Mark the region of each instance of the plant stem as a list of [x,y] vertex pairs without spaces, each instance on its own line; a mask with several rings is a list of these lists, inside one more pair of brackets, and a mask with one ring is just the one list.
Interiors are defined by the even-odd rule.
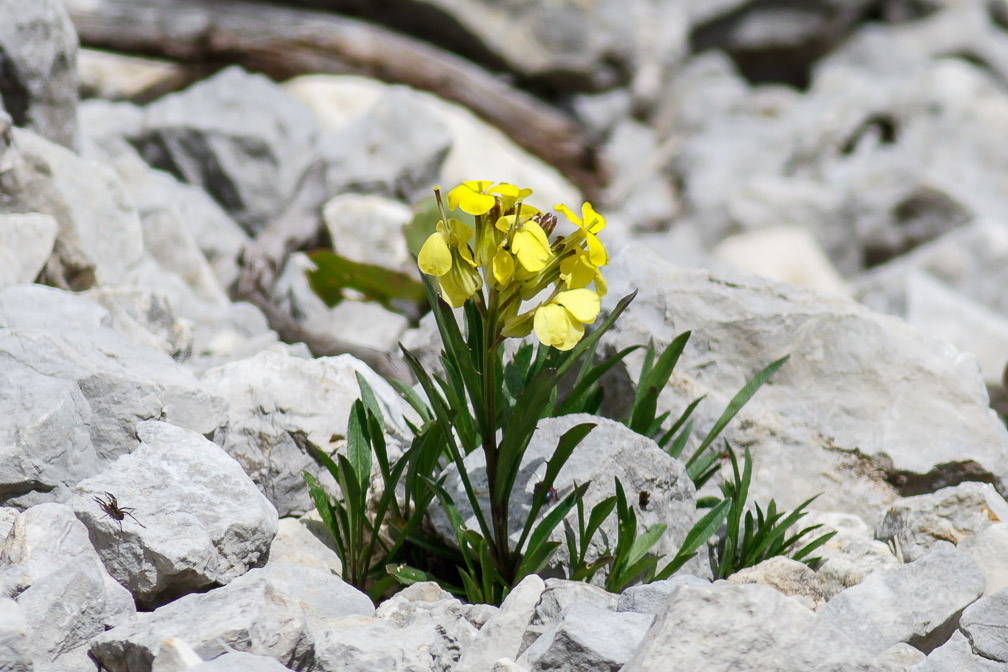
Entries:
[[499,334],[498,318],[499,312],[499,296],[496,289],[491,286],[487,303],[487,310],[484,321],[482,372],[485,418],[482,442],[486,465],[488,486],[490,494],[491,520],[494,538],[488,541],[495,564],[504,575],[506,580],[510,581],[511,556],[508,537],[508,502],[506,496],[503,501],[498,501],[494,496],[498,476],[497,415],[497,389],[502,381],[497,380],[496,369]]

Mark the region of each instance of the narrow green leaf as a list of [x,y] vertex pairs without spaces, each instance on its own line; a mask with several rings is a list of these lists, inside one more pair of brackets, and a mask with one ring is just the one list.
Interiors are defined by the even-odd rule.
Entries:
[[353,403],[350,411],[347,429],[347,456],[349,467],[356,480],[357,488],[366,492],[369,483],[372,460],[371,448],[367,426],[366,408],[360,399]]
[[515,547],[518,552],[522,551],[524,542],[545,501],[546,495],[554,485],[557,476],[572,454],[574,450],[595,426],[595,423],[581,423],[566,431],[560,438],[556,449],[548,461],[545,473],[538,491],[533,495],[533,502],[518,542]]
[[748,402],[759,388],[788,360],[789,356],[785,356],[764,368],[735,395],[686,465],[688,466],[699,458],[713,442],[744,405]]

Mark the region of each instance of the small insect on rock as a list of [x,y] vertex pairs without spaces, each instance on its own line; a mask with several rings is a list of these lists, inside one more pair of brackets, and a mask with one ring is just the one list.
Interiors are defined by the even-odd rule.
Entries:
[[98,504],[105,514],[105,516],[117,521],[122,532],[122,523],[126,516],[130,517],[139,525],[144,528],[146,527],[133,515],[134,507],[121,507],[118,503],[117,498],[109,492],[105,492],[105,497],[104,501],[100,496],[93,497],[94,501]]

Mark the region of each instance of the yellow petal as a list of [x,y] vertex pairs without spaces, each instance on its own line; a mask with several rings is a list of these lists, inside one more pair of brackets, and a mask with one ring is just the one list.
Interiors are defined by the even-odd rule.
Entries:
[[593,290],[583,289],[574,289],[560,292],[555,297],[554,302],[564,307],[576,319],[582,323],[592,323],[596,318],[600,310],[600,303],[598,295]]
[[461,307],[467,299],[474,295],[482,287],[482,280],[474,268],[462,263],[457,263],[452,266],[451,271],[438,278],[442,296],[449,305],[453,308]]
[[496,197],[481,192],[485,191],[492,183],[487,181],[467,181],[448,192],[446,198],[449,209],[459,208],[464,212],[475,216],[485,214],[496,204]]
[[539,225],[532,223],[526,223],[514,236],[512,243],[512,248],[519,261],[526,270],[536,272],[543,269],[551,256],[550,246],[545,234]]
[[550,303],[539,308],[535,313],[533,327],[537,337],[543,344],[558,348],[566,342],[572,327],[572,321],[570,313],[560,305]]
[[493,275],[498,284],[502,286],[508,282],[514,273],[514,261],[510,253],[502,248],[498,250],[493,259]]
[[594,280],[598,270],[590,263],[585,252],[579,249],[577,254],[564,258],[560,265],[560,275],[568,289],[579,289],[585,287]]
[[603,217],[593,209],[592,205],[588,202],[584,202],[582,208],[582,214],[581,227],[590,233],[599,233],[605,226],[605,221]]
[[449,218],[447,228],[453,238],[452,244],[456,245],[468,243],[473,234],[473,229],[459,219],[453,218]]
[[608,261],[608,257],[603,245],[593,233],[586,233],[587,247],[590,261],[595,266],[602,266],[606,265]]
[[605,296],[607,292],[607,284],[604,278],[597,268],[595,272],[594,283],[595,291],[599,297]]
[[562,213],[570,222],[575,224],[580,227],[581,220],[577,218],[574,214],[568,207],[563,204],[558,204],[554,206],[554,209]]
[[448,243],[450,238],[447,233],[437,232],[430,235],[423,245],[418,256],[418,264],[422,272],[430,275],[441,276],[449,272],[452,264],[452,257]]

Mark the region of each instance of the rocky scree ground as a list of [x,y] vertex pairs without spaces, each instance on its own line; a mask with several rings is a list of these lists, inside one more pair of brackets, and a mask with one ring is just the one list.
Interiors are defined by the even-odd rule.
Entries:
[[[465,110],[423,92],[354,77],[308,76],[279,85],[235,67],[141,106],[127,99],[172,68],[78,49],[73,27],[58,0],[0,0],[0,88],[0,487],[0,669],[25,671],[326,670],[1008,670],[1008,432],[989,402],[1004,398],[1002,374],[1008,355],[1008,210],[1005,193],[1008,50],[1004,2],[709,2],[612,2],[532,9],[486,23],[487,0],[413,2],[410,11],[454,16],[477,58],[497,63],[531,87],[549,88],[596,135],[613,180],[597,208],[608,216],[610,300],[638,288],[638,298],[605,341],[612,348],[694,333],[660,404],[675,414],[703,393],[697,424],[709,427],[734,391],[771,360],[792,357],[727,430],[729,441],[754,455],[753,499],[792,506],[820,492],[808,520],[835,531],[816,570],[780,557],[713,584],[703,561],[668,580],[611,594],[592,585],[530,576],[499,607],[465,604],[432,584],[414,584],[378,606],[344,582],[299,474],[306,468],[332,489],[330,478],[292,437],[301,431],[315,444],[339,451],[359,372],[376,391],[394,451],[408,441],[407,408],[386,382],[352,356],[313,358],[304,346],[281,343],[258,308],[228,299],[243,249],[281,211],[309,166],[323,167],[327,192],[320,213],[334,248],[349,258],[410,270],[402,229],[413,201],[434,185],[486,177],[531,186],[541,204],[581,201],[577,187]],[[682,465],[621,425],[601,419],[562,478],[606,482],[617,472],[628,489],[652,492],[651,520],[670,523],[661,549],[677,548],[698,496],[682,477]],[[272,298],[306,326],[391,353],[400,339],[434,367],[434,326],[352,299],[328,309],[306,287],[306,256],[295,253],[281,273]],[[576,417],[542,422],[532,463]],[[583,39],[531,40],[535,50],[500,35],[535,36],[544,23]],[[116,521],[100,508],[110,492],[131,513]],[[532,491],[536,464],[531,464],[519,498]],[[106,96],[78,101],[78,87]]]

